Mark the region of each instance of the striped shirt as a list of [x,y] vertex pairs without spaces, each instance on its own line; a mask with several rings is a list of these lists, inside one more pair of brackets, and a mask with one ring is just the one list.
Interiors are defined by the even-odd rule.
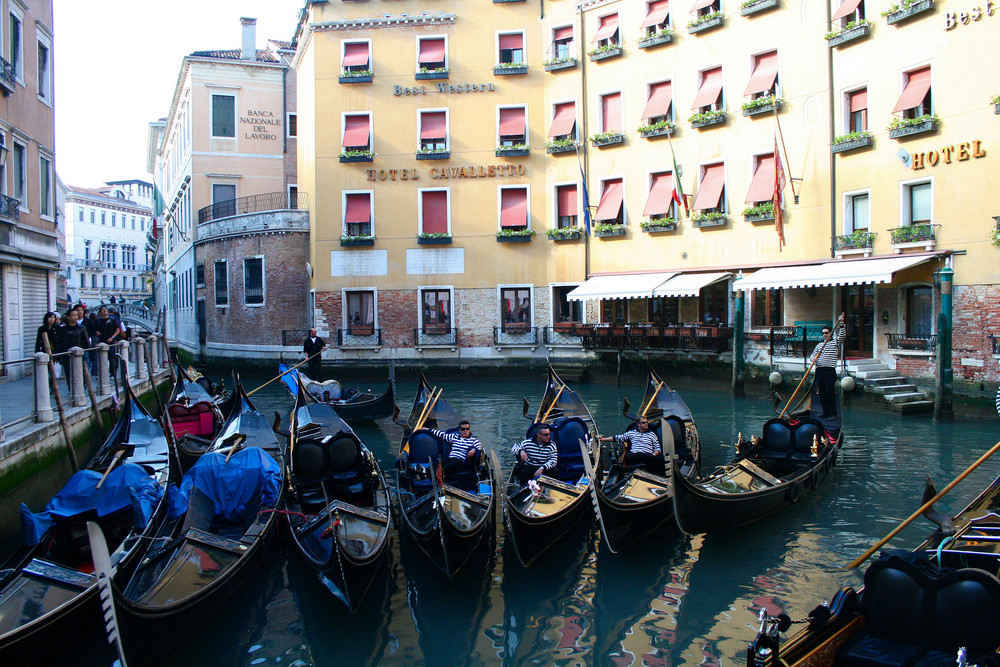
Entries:
[[641,453],[652,454],[660,450],[660,444],[657,435],[652,431],[641,432],[637,430],[631,430],[622,434],[614,436],[615,441],[620,443],[629,442],[631,453]]
[[839,358],[839,347],[844,335],[844,325],[840,324],[831,339],[826,343],[825,348],[823,342],[818,343],[815,348],[810,357],[810,361],[816,360],[818,355],[817,366],[822,367],[836,368]]
[[996,405],[998,416],[1000,416],[1000,389],[998,389],[996,400]]
[[429,429],[432,434],[445,441],[451,443],[452,446],[448,457],[465,460],[470,450],[475,450],[481,453],[483,450],[482,444],[478,438],[474,436],[464,437],[457,433],[448,433],[435,429]]
[[513,446],[512,453],[516,460],[520,460],[519,456],[521,452],[527,453],[528,463],[535,465],[544,465],[545,470],[552,470],[556,468],[558,460],[557,448],[553,443],[541,444],[537,443],[532,439],[526,439],[520,443]]

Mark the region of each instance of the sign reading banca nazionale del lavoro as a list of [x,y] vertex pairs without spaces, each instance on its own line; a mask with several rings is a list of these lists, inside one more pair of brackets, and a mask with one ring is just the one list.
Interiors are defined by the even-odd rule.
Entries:
[[251,126],[244,129],[244,137],[248,139],[277,140],[281,134],[282,119],[269,110],[249,109],[239,119],[241,126]]

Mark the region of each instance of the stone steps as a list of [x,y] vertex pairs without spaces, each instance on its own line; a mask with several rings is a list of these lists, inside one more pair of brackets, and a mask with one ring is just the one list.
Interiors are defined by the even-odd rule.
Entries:
[[932,411],[933,403],[924,392],[920,391],[904,377],[898,375],[896,371],[889,369],[884,363],[871,359],[861,359],[847,362],[848,373],[864,382],[865,389],[873,394],[880,396],[890,410],[904,414],[909,414]]

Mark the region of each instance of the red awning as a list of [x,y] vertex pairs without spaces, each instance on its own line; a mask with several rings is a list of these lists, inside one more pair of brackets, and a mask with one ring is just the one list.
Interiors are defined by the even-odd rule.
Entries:
[[557,190],[557,196],[558,216],[573,216],[578,215],[578,208],[577,185],[566,185],[564,186],[559,186]]
[[714,0],[696,0],[695,4],[691,7],[690,13],[696,13],[698,10],[709,7],[713,4]]
[[591,41],[594,43],[609,39],[614,36],[618,29],[618,14],[617,13],[604,16],[599,19],[599,27]]
[[653,84],[650,86],[648,98],[641,117],[644,119],[661,116],[667,116],[672,98],[672,87],[670,81]]
[[670,171],[664,173],[654,174],[643,216],[664,215],[669,213],[672,199],[673,185],[673,175]]
[[346,195],[346,201],[345,222],[350,223],[366,223],[371,221],[371,197],[369,193],[350,193]]
[[420,39],[418,62],[420,64],[444,62],[445,58],[445,42],[444,38]]
[[501,50],[516,49],[523,49],[523,35],[520,33],[515,33],[513,34],[501,34],[499,37],[499,47]]
[[574,103],[564,103],[555,105],[555,114],[550,128],[549,137],[558,137],[572,134],[576,123]]
[[446,117],[445,112],[425,112],[421,114],[421,130],[420,139],[437,139],[446,137]]
[[750,95],[767,91],[771,89],[774,85],[776,80],[778,69],[778,59],[777,52],[775,51],[759,55],[755,59],[755,66],[746,90],[744,95]]
[[850,94],[850,112],[853,113],[859,111],[866,110],[868,105],[867,89],[863,89]]
[[345,67],[367,65],[369,62],[369,45],[365,42],[353,42],[345,44],[344,51],[344,55],[342,65]]
[[447,201],[448,197],[446,191],[423,191],[422,196],[422,233],[447,233],[448,229]]
[[757,168],[754,173],[748,193],[745,201],[748,203],[767,201],[772,199],[774,193],[776,176],[775,175],[775,160],[773,155],[760,157]]
[[602,106],[601,110],[602,116],[602,132],[622,132],[621,93],[615,93],[602,96],[601,101]]
[[556,28],[553,33],[553,41],[569,39],[573,39],[573,27],[571,26]]
[[892,111],[893,113],[917,107],[921,104],[929,89],[931,84],[931,74],[930,67],[925,67],[908,73],[908,79],[901,96]]
[[501,192],[501,216],[500,223],[502,228],[517,227],[527,227],[527,190],[524,188],[504,188]]
[[499,112],[499,136],[521,136],[526,134],[525,112],[524,108],[519,107],[517,108],[501,108]]
[[648,12],[643,22],[640,26],[640,30],[664,23],[667,19],[669,8],[669,0],[655,0],[649,3],[648,8]]
[[722,88],[722,67],[704,71],[701,85],[694,101],[692,108],[696,110],[700,108],[712,105],[718,101]]
[[704,173],[693,206],[694,210],[704,210],[714,208],[719,205],[725,179],[724,166],[720,164],[705,166]]
[[623,185],[621,180],[604,181],[604,190],[598,208],[595,219],[599,221],[604,220],[614,220],[618,217],[622,207],[623,197]]
[[831,20],[835,21],[853,14],[860,4],[862,0],[844,0],[834,15],[833,15]]
[[343,143],[343,148],[353,148],[362,147],[367,148],[369,144],[370,132],[369,116],[363,116],[353,115],[345,117],[345,125]]

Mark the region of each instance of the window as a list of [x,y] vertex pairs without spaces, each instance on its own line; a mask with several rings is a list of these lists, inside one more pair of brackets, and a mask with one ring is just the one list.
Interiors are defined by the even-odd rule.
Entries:
[[376,293],[370,289],[362,291],[347,291],[344,300],[346,304],[345,316],[348,321],[347,327],[349,334],[360,335],[370,335],[374,333],[376,305]]
[[235,138],[235,96],[231,95],[226,95],[212,94],[212,137],[229,138]]
[[86,275],[82,273],[81,273],[79,277],[80,277],[80,288],[85,288],[86,286]]
[[12,11],[9,15],[9,62],[17,80],[23,83],[24,68],[23,61],[23,23],[20,17],[16,15]]
[[904,225],[919,225],[930,224],[932,220],[932,186],[929,181],[904,185],[904,200],[903,205]]
[[215,306],[228,306],[228,284],[227,261],[215,261],[214,266]]
[[564,26],[553,29],[553,38],[551,52],[552,59],[567,59],[572,57],[573,33],[573,26]]
[[204,287],[205,283],[205,268],[204,264],[198,264],[196,267],[196,287]]
[[450,333],[452,320],[451,299],[451,289],[435,289],[429,288],[421,290],[421,326],[425,333]]
[[721,66],[699,72],[699,89],[694,101],[692,108],[698,112],[718,111],[724,109],[724,101],[722,89],[723,78]]
[[601,124],[600,131],[604,133],[621,133],[623,129],[622,116],[622,96],[620,92],[615,92],[600,96]]
[[498,63],[503,64],[525,64],[524,43],[524,34],[520,32],[514,33],[499,34],[498,39]]
[[371,149],[371,116],[368,114],[347,114],[344,116],[342,145],[344,151],[366,151]]
[[102,225],[106,225],[106,211],[101,211],[101,223]]
[[134,230],[136,229],[136,218],[135,216],[131,216],[131,229]]
[[95,212],[94,210],[90,210],[90,222],[91,224],[95,224]]
[[19,201],[22,210],[27,210],[27,204],[26,200],[27,192],[27,151],[25,146],[15,141],[13,147],[11,156],[12,160],[13,180],[13,197]]
[[650,125],[660,122],[668,122],[673,120],[672,95],[672,85],[670,80],[649,84],[646,104],[642,113],[643,120]]
[[578,225],[579,206],[578,197],[578,188],[576,184],[556,186],[556,212],[557,222],[556,227],[561,228],[574,227]]
[[527,144],[526,121],[526,109],[522,107],[506,107],[498,109],[498,124],[499,146],[508,147]]
[[500,186],[499,191],[500,207],[500,229],[527,229],[530,220],[528,200],[528,186]]
[[865,10],[863,0],[843,0],[839,8],[832,17],[832,24],[837,25],[838,20],[840,29],[846,28],[849,23],[857,23],[865,19]]
[[601,185],[602,194],[595,218],[599,224],[624,224],[623,203],[623,180],[620,178],[604,180]]
[[755,205],[773,200],[776,183],[776,167],[774,153],[754,156],[754,171],[750,186],[745,200],[747,204]]
[[419,111],[420,129],[420,150],[447,150],[447,112],[443,111]]
[[670,28],[669,5],[669,0],[653,0],[647,3],[647,13],[640,28],[646,36],[653,36]]
[[782,289],[759,289],[752,292],[751,303],[751,327],[760,327],[782,326],[783,322],[782,300]]
[[725,213],[725,173],[723,164],[715,164],[702,167],[702,176],[694,203],[692,208],[702,213],[714,212]]
[[116,226],[116,213],[112,212],[110,218],[112,228]]
[[113,274],[112,279],[112,289],[117,289],[118,287],[118,276]]
[[910,336],[930,336],[932,332],[932,323],[934,318],[933,299],[933,294],[931,286],[913,286],[906,289],[906,334]]
[[54,215],[53,194],[53,180],[52,159],[43,155],[39,159],[39,179],[40,215],[47,218],[52,218]]
[[901,96],[893,109],[893,113],[901,113],[903,118],[911,119],[932,113],[931,74],[931,68],[927,66],[903,73],[904,87]]
[[657,324],[675,324],[679,323],[679,297],[654,297],[647,300],[647,321]]
[[297,113],[293,112],[286,112],[286,124],[287,132],[286,136],[289,138],[293,138],[297,137]]
[[220,218],[235,215],[236,211],[236,184],[212,183],[212,194],[213,218]]
[[102,289],[107,289],[108,287],[108,277],[105,273],[102,276]]
[[263,257],[244,258],[244,301],[245,305],[260,305],[264,304],[265,293]]
[[77,216],[78,221],[83,222],[84,220],[84,211],[82,208],[78,208],[78,218]]
[[721,11],[721,0],[697,0],[690,11],[693,14],[697,17],[705,16],[712,13]]
[[778,55],[776,50],[753,56],[753,70],[745,94],[752,99],[776,96],[778,95]]
[[[6,161],[3,161],[0,165],[0,194],[7,194],[7,182]],[[6,147],[6,138],[4,132],[0,128],[0,147]]]
[[501,328],[505,331],[529,328],[533,320],[531,309],[531,289],[527,287],[500,287]]
[[298,194],[297,185],[291,184],[288,187],[288,207],[291,209],[298,209]]
[[554,140],[576,140],[576,110],[574,102],[565,102],[554,105],[553,119],[550,128],[549,137]]
[[51,92],[51,69],[50,48],[47,41],[43,41],[43,37],[39,34],[39,39],[37,43],[37,85],[38,87],[37,96],[47,104],[51,104],[52,95]]
[[616,13],[603,16],[598,18],[598,28],[592,39],[592,43],[598,47],[611,47],[620,45],[620,40],[619,21],[618,14]]
[[572,300],[568,299],[568,294],[575,289],[578,285],[570,285],[568,286],[553,286],[552,291],[553,315],[553,324],[560,323],[583,323],[583,302],[578,300]]
[[868,127],[867,111],[868,101],[867,88],[863,88],[858,90],[847,93],[847,132],[862,132],[867,131]]
[[870,228],[870,213],[869,192],[850,194],[845,194],[845,234],[849,234],[856,231],[868,231]]
[[699,321],[720,326],[728,326],[728,309],[730,289],[727,281],[721,281],[700,289],[699,308],[700,317]]
[[91,274],[90,288],[95,289],[97,288],[96,274]]
[[650,174],[650,186],[647,200],[643,215],[651,221],[669,218],[677,220],[674,196],[675,189],[672,171]]
[[446,42],[444,37],[418,38],[418,67],[419,71],[430,71],[447,69]]
[[372,192],[367,192],[344,193],[344,223],[343,228],[345,236],[373,236],[372,211]]
[[420,232],[426,234],[448,234],[450,230],[450,220],[449,191],[445,189],[439,190],[419,190],[420,202]]
[[371,70],[370,61],[370,44],[366,41],[360,42],[343,42],[342,70],[346,73],[353,72],[366,72]]
[[619,299],[605,299],[601,301],[601,322],[609,324],[625,324],[628,316],[627,301]]

